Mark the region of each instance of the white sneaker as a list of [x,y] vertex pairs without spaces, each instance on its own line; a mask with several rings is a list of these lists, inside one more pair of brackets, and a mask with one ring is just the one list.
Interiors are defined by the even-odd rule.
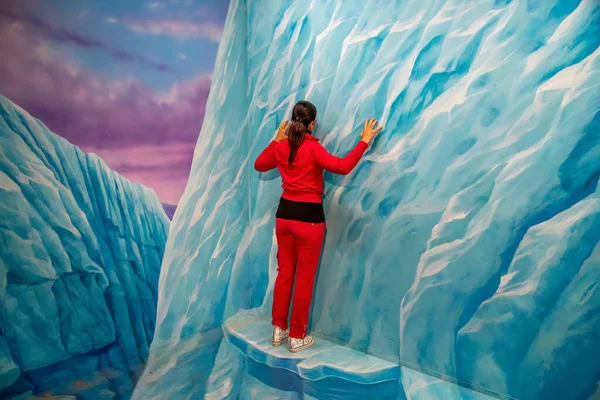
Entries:
[[289,336],[289,330],[284,330],[278,327],[279,326],[274,326],[273,328],[272,341],[272,345],[275,346],[280,346]]
[[302,339],[293,338],[289,337],[289,351],[294,352],[292,353],[298,352],[307,348],[308,348],[313,345],[314,341],[312,337],[307,335]]

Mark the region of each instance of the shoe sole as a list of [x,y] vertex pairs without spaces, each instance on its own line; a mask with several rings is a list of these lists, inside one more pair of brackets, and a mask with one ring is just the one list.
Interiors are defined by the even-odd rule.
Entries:
[[309,344],[305,345],[304,345],[300,347],[294,349],[290,348],[289,349],[290,352],[295,353],[296,353],[302,350],[306,349],[310,347],[314,344],[314,341]]
[[274,347],[278,347],[282,344],[287,341],[287,338],[283,340],[278,342],[272,342],[272,344]]

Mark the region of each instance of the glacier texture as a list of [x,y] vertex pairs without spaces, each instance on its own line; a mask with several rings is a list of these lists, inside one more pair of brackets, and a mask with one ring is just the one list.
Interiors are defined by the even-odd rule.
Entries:
[[[87,154],[51,132],[40,122],[0,95],[0,238],[0,397],[25,391],[67,393],[77,390],[69,384],[99,370],[115,366],[138,365],[146,359],[154,328],[160,266],[169,226],[169,221],[156,194],[150,189],[128,181],[113,171],[95,154]],[[131,380],[126,376],[93,385],[104,390],[103,398],[111,398],[109,385]]]
[[[344,154],[357,142],[364,119],[377,116],[385,128],[354,172],[345,177],[326,174],[325,208],[328,226],[326,244],[317,278],[311,325],[316,336],[497,395],[528,399],[586,399],[593,394],[600,379],[597,357],[600,341],[598,278],[600,137],[600,4],[592,0],[487,0],[475,2],[433,1],[233,1],[230,5],[203,128],[197,143],[191,177],[172,225],[161,274],[157,323],[152,352],[177,347],[194,335],[206,335],[202,365],[215,371],[202,374],[206,393],[220,373],[219,333],[224,320],[247,308],[269,314],[276,269],[274,219],[281,183],[278,173],[257,174],[251,165],[299,99],[309,99],[319,110],[316,134],[331,153]],[[404,387],[407,398],[436,398],[426,385]],[[243,387],[244,378],[228,375],[230,394]],[[175,364],[160,368],[163,380],[178,372]],[[152,382],[145,380],[137,393],[151,394]]]

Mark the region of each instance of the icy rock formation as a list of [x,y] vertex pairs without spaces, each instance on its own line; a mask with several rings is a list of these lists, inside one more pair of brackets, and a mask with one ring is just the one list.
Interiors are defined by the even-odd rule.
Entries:
[[[600,374],[593,356],[597,353],[600,309],[594,272],[599,231],[596,194],[600,167],[600,3],[590,0],[452,2],[447,0],[420,2],[377,1],[318,1],[274,2],[233,0],[217,62],[205,123],[196,148],[192,175],[172,226],[161,279],[155,346],[174,346],[189,335],[211,333],[241,309],[254,308],[269,313],[275,270],[274,214],[281,188],[277,172],[257,174],[251,165],[298,99],[310,99],[320,111],[316,134],[330,151],[343,155],[357,142],[364,118],[378,116],[386,127],[354,172],[344,177],[327,174],[325,206],[328,226],[325,251],[318,276],[312,319],[313,332],[332,341],[497,393],[527,399],[585,399],[596,389]],[[219,365],[218,345],[207,347],[206,358]]]
[[69,360],[85,357],[98,364],[100,355],[112,351],[108,358],[135,363],[146,359],[154,329],[159,271],[169,224],[161,204],[154,192],[138,184],[130,182],[110,169],[95,154],[87,154],[51,132],[40,122],[0,95],[0,233],[2,240],[0,253],[0,390],[12,385],[21,373],[37,389],[44,390],[59,384],[61,376],[55,376],[56,382],[44,378],[48,375],[69,369]]
[[[510,266],[493,296],[482,304],[474,315],[458,334],[458,366],[466,378],[483,386],[490,386],[502,381],[504,391],[513,389],[517,398],[581,398],[587,388],[586,384],[600,375],[600,364],[596,361],[600,350],[600,317],[598,313],[600,293],[596,288],[600,279],[600,185],[594,194],[551,219],[531,228],[522,240]],[[574,384],[568,386],[561,383],[565,379]]]
[[7,343],[4,337],[0,336],[0,390],[11,385],[16,381],[20,374],[20,369],[14,361]]

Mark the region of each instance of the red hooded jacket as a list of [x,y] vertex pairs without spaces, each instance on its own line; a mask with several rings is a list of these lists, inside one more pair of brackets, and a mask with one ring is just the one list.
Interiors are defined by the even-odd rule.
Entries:
[[305,139],[299,147],[292,165],[288,166],[290,147],[288,139],[280,142],[272,141],[258,157],[255,162],[254,167],[258,172],[266,172],[277,167],[282,177],[283,198],[294,201],[321,203],[322,201],[324,179],[323,170],[342,175],[346,175],[353,170],[368,147],[367,143],[360,141],[351,152],[342,158],[331,155],[318,141],[318,139],[309,134],[305,134]]

